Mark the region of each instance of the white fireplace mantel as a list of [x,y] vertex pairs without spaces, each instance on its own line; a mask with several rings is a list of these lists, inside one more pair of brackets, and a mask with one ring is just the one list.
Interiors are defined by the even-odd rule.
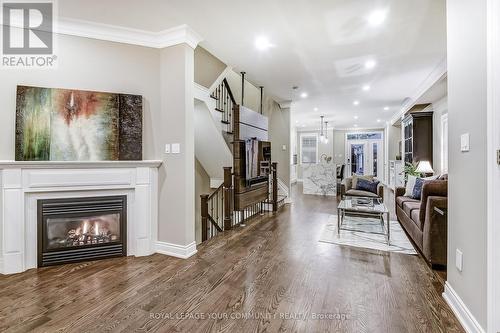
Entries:
[[158,218],[158,168],[163,162],[156,160],[146,161],[95,161],[88,162],[0,161],[0,274],[9,274],[22,272],[28,269],[37,267],[37,199],[122,195],[127,195],[127,255],[146,256],[154,253],[157,240]]

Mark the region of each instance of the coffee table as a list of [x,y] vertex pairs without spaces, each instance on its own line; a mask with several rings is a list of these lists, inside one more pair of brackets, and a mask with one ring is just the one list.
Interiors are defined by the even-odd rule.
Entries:
[[[390,222],[389,211],[380,198],[364,197],[355,197],[345,196],[338,205],[338,216],[337,220],[338,224],[338,235],[340,235],[340,230],[345,230],[363,232],[374,234],[381,234],[386,236],[387,244],[390,245]],[[378,218],[384,231],[383,233],[368,231],[350,229],[342,226],[346,215],[347,214],[362,217]]]

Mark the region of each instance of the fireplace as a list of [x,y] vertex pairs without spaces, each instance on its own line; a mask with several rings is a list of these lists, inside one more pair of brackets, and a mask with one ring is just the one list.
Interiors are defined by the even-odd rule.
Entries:
[[49,199],[37,200],[38,210],[38,267],[123,256],[126,256],[126,221],[127,203],[126,196],[106,196],[102,197]]

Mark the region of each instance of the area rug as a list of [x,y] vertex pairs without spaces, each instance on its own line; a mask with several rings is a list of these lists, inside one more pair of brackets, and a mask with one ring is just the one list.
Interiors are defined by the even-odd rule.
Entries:
[[341,230],[339,237],[337,233],[337,216],[332,214],[329,218],[328,223],[325,227],[319,241],[329,243],[360,248],[372,249],[376,250],[413,255],[417,254],[413,246],[400,225],[398,221],[391,221],[391,245],[387,245],[385,235],[369,233],[366,231],[382,233],[383,229],[378,219],[374,218],[346,216],[342,228],[347,228],[351,230]]

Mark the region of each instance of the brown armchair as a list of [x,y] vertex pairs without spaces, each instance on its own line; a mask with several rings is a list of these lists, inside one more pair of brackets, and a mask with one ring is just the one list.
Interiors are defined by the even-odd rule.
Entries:
[[447,206],[447,177],[443,176],[437,180],[426,181],[423,185],[421,199],[417,200],[403,196],[405,192],[405,188],[401,187],[396,188],[395,194],[396,208],[396,214],[399,221],[407,233],[412,239],[429,264],[445,266],[447,261],[447,218],[446,214]]
[[382,183],[379,183],[377,187],[377,192],[376,194],[371,192],[353,189],[353,178],[351,177],[347,177],[342,181],[341,186],[341,196],[343,197],[347,195],[348,196],[371,197],[378,197],[382,199],[383,201],[384,195],[384,187]]

